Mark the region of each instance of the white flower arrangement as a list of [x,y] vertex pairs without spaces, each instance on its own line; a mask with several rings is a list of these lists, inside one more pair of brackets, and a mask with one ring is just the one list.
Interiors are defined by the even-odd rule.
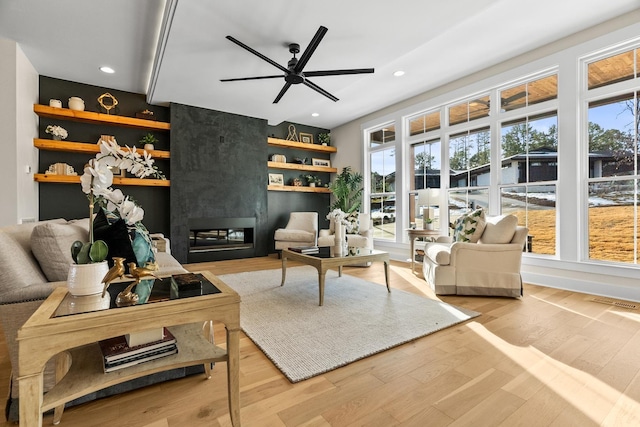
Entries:
[[327,217],[325,218],[331,221],[336,221],[345,226],[346,231],[348,232],[352,231],[353,227],[353,223],[347,220],[347,214],[338,208],[328,213]]
[[84,173],[81,177],[82,191],[89,195],[91,204],[93,197],[98,198],[98,203],[111,211],[117,211],[128,225],[133,225],[144,218],[144,210],[128,197],[123,195],[122,191],[118,189],[112,189],[113,177],[112,169],[124,169],[140,178],[151,176],[161,179],[165,179],[164,175],[157,169],[152,158],[146,151],[141,155],[135,149],[127,146],[123,148],[119,146],[115,140],[108,141],[100,139],[100,153],[85,166]]
[[54,137],[58,137],[62,139],[66,139],[68,137],[68,133],[65,129],[60,126],[54,125],[48,125],[45,130],[45,133],[53,135]]
[[74,261],[79,264],[95,263],[103,261],[109,252],[106,244],[103,240],[94,241],[93,217],[95,204],[114,213],[124,220],[127,226],[134,228],[144,228],[140,221],[144,218],[144,210],[120,190],[112,190],[113,177],[112,168],[124,169],[140,178],[152,175],[160,179],[165,179],[164,175],[153,165],[154,161],[146,151],[141,155],[133,148],[127,147],[121,148],[114,139],[110,140],[100,139],[98,143],[100,147],[100,151],[94,159],[89,160],[80,179],[82,191],[88,195],[90,224],[89,229],[89,242],[85,243],[78,241],[74,242],[71,248]]

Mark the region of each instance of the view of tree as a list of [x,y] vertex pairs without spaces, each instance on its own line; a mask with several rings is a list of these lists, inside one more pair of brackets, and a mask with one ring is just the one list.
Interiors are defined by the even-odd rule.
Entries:
[[512,126],[507,133],[502,136],[502,154],[503,158],[509,157],[518,154],[526,153],[541,148],[550,148],[556,150],[558,145],[557,138],[557,125],[551,125],[546,132],[536,130],[532,127],[530,122],[523,122]]
[[426,152],[419,152],[415,157],[415,165],[416,169],[424,170],[425,169],[433,169],[433,163],[435,160],[435,156],[427,154]]

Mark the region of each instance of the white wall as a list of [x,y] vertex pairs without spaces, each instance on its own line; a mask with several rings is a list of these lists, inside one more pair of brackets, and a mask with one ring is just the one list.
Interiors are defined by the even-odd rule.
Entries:
[[[331,130],[337,149],[334,164],[339,165],[357,157],[364,158],[363,130],[393,120],[401,120],[403,116],[440,105],[530,74],[554,67],[559,67],[559,138],[562,142],[559,148],[560,164],[558,182],[558,242],[557,255],[553,257],[526,255],[523,259],[522,273],[525,282],[632,300],[640,301],[640,272],[639,268],[615,266],[580,259],[580,247],[585,245],[585,219],[578,208],[583,203],[581,192],[583,185],[580,173],[579,104],[580,86],[579,58],[598,50],[640,37],[640,10],[638,10],[530,52],[464,78],[366,116]],[[376,241],[376,247],[390,252],[395,259],[404,260],[409,258],[409,241],[404,235],[404,242],[394,242]],[[403,233],[402,227],[398,224],[397,233]]]
[[2,180],[0,187],[0,199],[2,203],[0,207],[0,226],[13,224],[17,223],[18,196],[17,187],[17,138],[15,101],[17,92],[16,85],[16,61],[15,61],[17,46],[15,42],[0,39],[0,149],[2,153],[0,157],[0,168]]
[[[0,149],[2,153],[0,157],[0,176],[2,180],[0,187],[0,226],[16,224],[30,218],[38,219],[38,186],[33,180],[33,174],[37,168],[37,151],[33,146],[33,138],[37,136],[37,117],[33,112],[33,105],[38,99],[38,74],[15,41],[0,39]],[[25,172],[27,167],[31,169],[30,173]]]

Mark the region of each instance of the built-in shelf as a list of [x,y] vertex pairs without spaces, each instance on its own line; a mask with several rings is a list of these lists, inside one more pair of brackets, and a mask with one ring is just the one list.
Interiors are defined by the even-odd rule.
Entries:
[[268,161],[268,168],[279,169],[295,170],[302,171],[310,171],[328,173],[337,173],[337,168],[318,166],[305,165],[293,163],[287,163]]
[[271,191],[297,192],[320,193],[330,193],[329,188],[323,187],[296,186],[285,185],[285,186],[272,185],[268,185],[268,190]]
[[315,144],[305,143],[294,141],[284,140],[276,138],[268,137],[268,145],[273,146],[285,148],[299,149],[303,150],[319,152],[328,153],[333,153],[337,152],[336,147],[330,146],[326,146]]
[[35,104],[33,111],[41,117],[54,118],[87,123],[112,125],[116,126],[145,129],[150,130],[166,131],[170,130],[170,123],[145,119],[140,119],[131,117],[112,115],[87,111],[80,111],[63,108],[50,107],[45,105]]
[[[152,179],[146,178],[142,179],[138,178],[113,177],[113,185],[147,186],[158,187],[170,187],[170,180]],[[49,183],[74,184],[80,184],[80,175],[68,175],[46,174],[34,174],[34,179],[36,182]]]
[[[100,152],[100,148],[98,144],[85,143],[70,141],[60,141],[34,138],[34,146],[39,149],[43,150],[54,151],[70,152],[74,153],[93,154]],[[154,158],[159,159],[170,159],[170,152],[161,150],[151,150],[147,152]],[[142,155],[145,150],[136,147],[137,152]]]

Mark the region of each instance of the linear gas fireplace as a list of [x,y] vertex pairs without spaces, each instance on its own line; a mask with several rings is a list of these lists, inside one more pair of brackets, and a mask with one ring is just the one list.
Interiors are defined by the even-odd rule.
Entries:
[[250,257],[255,256],[255,236],[256,218],[193,218],[188,220],[189,230],[189,242],[188,263]]

